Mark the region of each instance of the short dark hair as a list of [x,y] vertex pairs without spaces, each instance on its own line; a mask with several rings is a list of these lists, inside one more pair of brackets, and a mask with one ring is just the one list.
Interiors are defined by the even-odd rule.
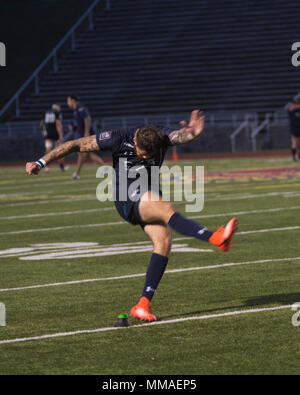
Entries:
[[136,137],[136,142],[139,149],[143,151],[150,156],[154,156],[161,147],[162,147],[164,138],[162,133],[159,129],[154,126],[147,126],[149,125],[139,128]]
[[74,94],[69,94],[67,97],[71,98],[72,100],[79,101],[79,99],[78,95]]

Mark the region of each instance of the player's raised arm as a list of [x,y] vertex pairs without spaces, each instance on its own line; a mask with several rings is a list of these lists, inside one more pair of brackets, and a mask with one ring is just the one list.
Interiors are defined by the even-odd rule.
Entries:
[[180,122],[183,128],[174,131],[169,134],[170,145],[176,145],[185,144],[190,142],[198,138],[204,129],[205,117],[202,111],[196,110],[192,111],[189,123],[185,121]]
[[91,136],[85,137],[75,140],[67,142],[59,146],[51,151],[36,162],[28,162],[26,165],[26,172],[31,175],[34,174],[38,174],[41,169],[48,164],[56,160],[64,157],[71,153],[76,152],[88,152],[99,151],[99,146],[96,139],[96,134]]
[[293,111],[299,109],[300,109],[300,103],[295,102],[297,101],[293,101],[289,104],[288,109],[288,111]]

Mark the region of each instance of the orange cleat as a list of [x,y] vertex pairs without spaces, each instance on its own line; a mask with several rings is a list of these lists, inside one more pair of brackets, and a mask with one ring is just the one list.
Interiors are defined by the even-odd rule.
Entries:
[[237,229],[238,222],[236,218],[232,218],[227,224],[225,227],[221,226],[217,231],[213,233],[209,240],[210,243],[216,245],[221,251],[225,252],[229,250],[231,246],[232,242],[232,238],[234,234]]
[[131,309],[130,314],[132,316],[142,320],[152,322],[150,321],[155,321],[158,319],[152,314],[151,307],[151,303],[146,297],[142,297],[137,305],[136,305]]

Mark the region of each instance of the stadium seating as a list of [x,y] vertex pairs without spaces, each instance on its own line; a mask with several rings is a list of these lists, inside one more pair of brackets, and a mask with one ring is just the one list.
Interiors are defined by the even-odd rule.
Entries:
[[[223,110],[233,111],[245,110],[266,112],[280,108],[299,90],[300,72],[291,63],[291,44],[299,39],[297,35],[300,3],[278,0],[263,2],[259,0],[228,1],[206,0],[151,0],[112,0],[110,10],[100,12],[95,18],[95,27],[93,31],[85,30],[77,37],[75,50],[68,49],[59,60],[59,69],[57,73],[50,71],[41,78],[39,96],[31,92],[21,104],[21,120],[38,120],[45,109],[53,102],[60,102],[64,104],[67,93],[77,93],[90,110],[93,117],[112,117],[122,115],[172,114],[200,107],[212,112]],[[71,112],[64,106],[64,117],[72,117]]]

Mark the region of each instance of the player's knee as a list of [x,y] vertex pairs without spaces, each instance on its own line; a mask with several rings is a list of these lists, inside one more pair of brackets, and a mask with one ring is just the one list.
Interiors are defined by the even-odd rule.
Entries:
[[141,202],[139,207],[140,213],[144,219],[145,217],[147,221],[150,217],[151,220],[160,221],[168,225],[168,221],[175,211],[175,209],[171,203],[167,201],[162,200],[161,197],[149,191],[149,192],[142,197]]
[[173,205],[169,202],[163,202],[164,204],[162,206],[161,210],[165,225],[166,223],[167,225],[171,217],[175,212],[175,209]]
[[166,235],[166,236],[160,238],[154,241],[156,242],[152,243],[154,244],[154,252],[161,255],[166,256],[168,256],[170,252],[171,248],[171,237],[170,235]]

